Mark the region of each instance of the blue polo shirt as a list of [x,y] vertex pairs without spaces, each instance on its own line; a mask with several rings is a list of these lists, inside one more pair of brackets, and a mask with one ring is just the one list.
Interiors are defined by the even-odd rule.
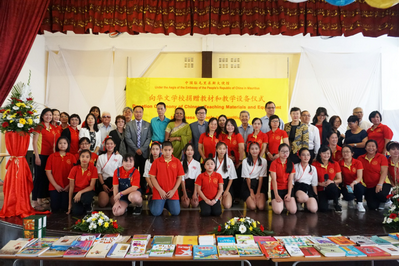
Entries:
[[152,141],[158,141],[162,143],[163,143],[165,139],[165,130],[170,120],[169,118],[165,117],[163,121],[161,121],[159,117],[155,117],[151,119],[152,137]]

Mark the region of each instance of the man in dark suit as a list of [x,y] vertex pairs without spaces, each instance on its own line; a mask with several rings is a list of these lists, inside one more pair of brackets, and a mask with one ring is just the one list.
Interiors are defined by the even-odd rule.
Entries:
[[146,189],[146,181],[143,175],[146,160],[149,156],[149,146],[151,139],[152,133],[150,124],[146,121],[142,120],[144,108],[141,106],[135,106],[133,110],[134,117],[135,119],[126,124],[125,135],[125,139],[127,146],[127,152],[135,156],[135,167],[139,169],[140,175],[141,176],[140,183],[140,187],[144,196]]
[[190,126],[192,133],[192,142],[194,145],[194,159],[200,162],[201,158],[201,156],[198,151],[198,142],[201,135],[201,134],[205,133],[207,126],[208,128],[208,122],[204,120],[206,119],[207,109],[203,106],[201,106],[196,108],[195,113],[198,121],[191,123]]

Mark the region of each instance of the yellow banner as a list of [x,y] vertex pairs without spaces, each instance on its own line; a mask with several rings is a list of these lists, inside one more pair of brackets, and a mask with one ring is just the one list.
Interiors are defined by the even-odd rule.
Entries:
[[157,116],[156,105],[159,102],[164,102],[167,107],[166,117],[173,118],[175,107],[180,107],[184,108],[186,114],[186,118],[189,123],[196,121],[195,110],[198,106],[205,106],[208,110],[206,119],[208,120],[212,117],[217,117],[222,114],[234,119],[240,126],[239,114],[242,110],[246,110],[250,113],[251,119],[265,116],[265,103],[272,100],[276,105],[276,114],[285,121],[288,121],[288,79],[260,79],[204,78],[127,78],[126,97],[126,105],[133,108],[135,106],[140,105],[144,107],[144,114],[143,119],[148,121]]

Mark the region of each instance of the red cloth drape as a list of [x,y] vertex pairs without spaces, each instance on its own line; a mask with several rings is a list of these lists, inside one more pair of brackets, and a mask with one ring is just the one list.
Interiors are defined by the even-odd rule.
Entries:
[[0,1],[0,105],[3,103],[16,80],[24,64],[38,32],[48,5],[51,0],[17,0],[7,1]]
[[41,28],[41,32],[46,31],[54,32],[71,30],[77,33],[88,33],[90,28],[95,33],[104,33],[116,31],[127,32],[131,34],[144,33],[155,33],[183,35],[196,33],[201,34],[216,34],[221,35],[238,34],[261,35],[270,34],[274,35],[279,34],[291,36],[299,34],[317,36],[348,36],[361,33],[365,36],[376,37],[386,34],[390,36],[399,36],[399,5],[386,9],[371,8],[364,0],[357,0],[353,3],[342,7],[334,6],[322,0],[310,0],[300,3],[293,3],[286,0],[146,0],[108,0],[104,1],[92,0],[52,0]]
[[5,135],[5,141],[7,150],[11,156],[6,167],[7,169],[3,187],[4,197],[4,203],[0,213],[0,218],[18,216],[22,218],[35,214],[35,210],[31,207],[30,198],[30,194],[33,188],[33,181],[31,172],[25,157],[29,146],[30,136],[29,134],[24,135],[14,132],[7,132]]

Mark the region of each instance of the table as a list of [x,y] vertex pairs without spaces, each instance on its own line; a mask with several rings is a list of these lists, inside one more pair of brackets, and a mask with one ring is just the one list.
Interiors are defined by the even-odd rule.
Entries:
[[159,257],[139,258],[135,259],[131,258],[88,258],[84,257],[76,258],[51,257],[32,257],[2,256],[1,259],[5,259],[14,260],[13,266],[17,266],[17,262],[20,260],[33,260],[40,261],[40,266],[42,266],[44,261],[100,261],[104,262],[105,261],[114,262],[118,261],[119,262],[131,262],[132,266],[136,266],[136,263],[141,266],[143,266],[143,263],[147,261],[152,261],[152,262],[156,261],[163,262],[169,261],[178,262],[198,262],[200,263],[206,261],[211,261],[213,262],[218,261],[223,262],[232,261],[241,262],[241,266],[247,265],[252,266],[249,260],[270,260],[264,256],[254,257],[250,257],[228,258],[220,258],[216,260],[195,260],[191,258],[183,257],[175,257],[177,256],[169,257]]
[[363,261],[367,261],[371,262],[371,265],[374,265],[374,261],[393,260],[397,260],[399,263],[399,256],[392,256],[370,257],[325,257],[321,256],[323,257],[317,257],[313,258],[309,257],[294,257],[278,259],[272,259],[272,260],[275,264],[275,266],[278,266],[278,263],[283,262],[293,262],[292,266],[295,266],[302,262],[340,262],[338,261],[345,262]]

